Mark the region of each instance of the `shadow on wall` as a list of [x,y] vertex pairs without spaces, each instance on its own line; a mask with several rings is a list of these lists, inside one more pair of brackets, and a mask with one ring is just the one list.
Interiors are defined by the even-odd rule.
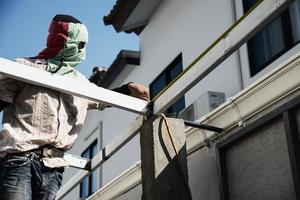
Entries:
[[[168,118],[168,126],[171,132],[168,132],[166,124],[162,117],[152,122],[147,122],[148,124],[141,135],[142,169],[142,176],[143,192],[142,199],[150,199],[163,200],[167,199],[180,200],[191,199],[191,195],[188,183],[187,154],[185,138],[184,125],[183,120]],[[177,149],[175,154],[174,146]],[[171,134],[172,140],[170,137]]]

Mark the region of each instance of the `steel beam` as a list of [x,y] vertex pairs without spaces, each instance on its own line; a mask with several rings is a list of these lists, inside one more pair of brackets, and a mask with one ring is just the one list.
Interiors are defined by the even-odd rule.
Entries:
[[70,165],[70,167],[72,167],[76,168],[89,170],[90,166],[89,168],[90,159],[88,159],[81,157],[70,154],[64,153],[63,159],[64,158]]
[[0,73],[11,78],[32,84],[44,87],[50,88],[57,91],[77,96],[108,105],[139,114],[146,115],[146,111],[147,101],[146,101],[126,95],[122,94],[106,89],[97,86],[88,82],[77,80],[71,77],[57,75],[35,68],[15,62],[2,58],[0,58]]

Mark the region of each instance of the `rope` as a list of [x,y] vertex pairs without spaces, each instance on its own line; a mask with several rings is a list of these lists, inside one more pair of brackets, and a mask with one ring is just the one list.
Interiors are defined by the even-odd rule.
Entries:
[[190,200],[194,199],[192,197],[192,193],[186,176],[185,175],[184,170],[182,164],[181,166],[180,158],[179,154],[175,146],[173,138],[171,134],[171,133],[166,116],[163,113],[159,116],[161,116],[165,123],[167,129],[168,135],[170,139],[173,149],[176,155],[178,161],[178,165],[180,169],[180,174],[184,182],[186,190],[187,190],[188,195],[188,199]]

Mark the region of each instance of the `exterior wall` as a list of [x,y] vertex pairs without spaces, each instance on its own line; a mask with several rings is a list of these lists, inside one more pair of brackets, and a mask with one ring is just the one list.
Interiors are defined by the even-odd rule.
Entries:
[[[103,111],[89,111],[83,128],[77,139],[75,144],[72,148],[68,153],[80,156],[83,151],[98,138],[98,147],[100,147],[99,140],[102,144],[102,148],[108,143],[112,141],[119,133],[121,131],[127,127],[129,123],[133,121],[135,115],[118,109],[112,108],[108,108]],[[131,166],[138,160],[140,159],[139,142],[139,137],[135,137],[126,145],[104,164],[101,169],[98,170],[99,176],[98,184],[98,188],[106,184]],[[67,168],[64,174],[64,182],[66,182],[79,170],[72,168]],[[79,185],[74,190],[67,195],[64,199],[79,199]],[[102,134],[102,141],[101,141],[100,134]],[[94,131],[96,127],[98,129]]]
[[[297,45],[285,53],[277,59],[275,60],[269,65],[253,77],[250,76],[250,69],[248,55],[247,45],[245,43],[238,51],[239,56],[241,65],[242,82],[244,87],[246,87],[260,78],[265,74],[269,72],[278,65],[291,56],[300,51],[300,44]],[[240,18],[243,14],[243,10],[242,1],[240,0],[234,0],[235,4],[235,8],[236,18]]]
[[[93,120],[98,118],[95,118],[95,114],[97,114],[97,112],[96,112],[89,112],[85,120],[85,122],[81,132],[78,137],[75,144],[72,148],[72,149],[67,152],[68,153],[79,156],[96,140],[97,140],[98,151],[102,148],[102,142],[103,144],[102,138],[103,130],[102,121],[100,120]],[[68,181],[69,177],[70,178],[80,170],[78,169],[73,168],[69,167],[71,168],[66,168],[63,179],[63,184]],[[80,191],[80,185],[79,185],[74,189],[73,189],[69,194],[64,197],[64,199],[79,199]],[[96,173],[98,178],[97,183],[97,187],[98,185],[99,189],[102,184],[102,177],[101,179],[102,173],[102,169],[98,169]]]
[[[202,52],[224,32],[238,18],[242,15],[241,0],[188,0],[184,1],[180,0],[164,0],[152,16],[148,24],[140,35],[141,65],[136,67],[128,66],[116,79],[110,87],[113,88],[125,83],[132,81],[147,85],[151,83],[176,56],[182,53],[183,59],[183,66],[186,67]],[[243,85],[248,86],[288,57],[298,51],[300,46],[298,45],[292,49],[277,60],[254,77],[250,78],[247,49],[245,45],[243,47],[224,62],[215,70],[188,92],[185,96],[186,107],[207,91],[225,92],[227,98],[234,95],[243,89]],[[101,122],[102,144],[104,146],[114,138],[134,120],[136,115],[128,112],[113,108],[109,108],[101,112],[97,111],[89,111],[85,125],[75,145],[69,153],[80,155],[100,133],[98,131],[91,133]],[[217,177],[213,166],[216,165],[214,153],[212,149],[203,148],[195,152],[189,156],[189,166],[191,186],[196,200],[200,194],[196,191],[201,191],[202,199],[219,199],[219,195],[217,187],[218,183]],[[102,176],[99,175],[99,185],[104,185],[131,166],[140,159],[139,137],[137,136],[104,164],[102,168]],[[141,191],[140,187],[128,193],[126,197],[118,199],[130,199],[134,196],[139,199]],[[79,193],[79,186],[77,189],[64,199],[78,199]],[[74,174],[75,169],[67,169],[65,175],[65,181]],[[207,162],[210,167],[198,165],[203,162]],[[208,181],[201,182],[204,178]],[[134,192],[139,195],[130,194]],[[90,135],[88,139],[84,139]]]
[[[140,35],[141,63],[141,68],[135,71],[136,74],[148,74],[144,78],[147,83],[151,83],[161,72],[176,56],[182,52],[183,60],[183,66],[186,67],[202,52],[207,48],[229,27],[235,22],[234,5],[231,0],[222,1],[214,0],[190,0],[186,1],[176,0],[164,0],[156,11],[143,31]],[[241,90],[240,72],[237,54],[234,54],[209,75],[186,94],[186,107],[190,104],[197,98],[206,91],[224,92],[228,98]]]
[[[141,65],[136,67],[128,66],[112,84],[110,88],[113,88],[125,83],[132,81],[140,83],[148,86],[156,77],[179,53],[183,52],[183,65],[186,67],[198,54],[204,50],[224,31],[234,22],[233,6],[231,1],[204,0],[206,1],[190,0],[185,2],[180,0],[167,0],[162,2],[158,9],[153,15],[140,37]],[[237,56],[235,55],[222,66],[222,70],[217,70],[205,81],[206,83],[197,86],[186,95],[186,105],[192,103],[195,99],[208,90],[225,92],[228,97],[240,91],[239,69]],[[137,136],[108,161],[103,167],[103,185],[132,165],[136,161],[140,160],[139,136]],[[103,143],[104,145],[111,141],[122,129],[127,127],[129,123],[133,121],[136,115],[123,111],[111,108],[103,112],[97,114],[97,118],[100,118],[103,124]],[[227,73],[227,79],[222,79],[222,83],[215,84],[214,77],[223,75],[227,68],[232,68]],[[223,5],[218,6],[217,12],[221,14],[217,16],[208,10],[215,10],[215,3]],[[214,21],[211,23],[206,23],[209,21]],[[226,85],[225,83],[231,83]]]
[[[299,144],[300,140],[299,136],[300,128],[300,104],[299,91],[278,102],[262,112],[253,116],[246,123],[247,127],[238,127],[220,136],[212,142],[209,147],[203,146],[188,154],[188,164],[189,182],[194,200],[199,200],[203,199],[210,200],[233,199],[243,200],[254,199],[261,200],[265,199],[292,200],[297,199],[297,190],[299,193],[299,175],[293,170],[299,167],[298,159],[294,160],[295,156],[299,156],[299,146],[293,146],[291,142],[293,138]],[[123,194],[117,198],[118,200],[137,199],[141,199],[142,192],[139,186]],[[289,127],[288,123],[291,123],[294,119],[297,130],[293,129],[293,125]],[[287,119],[285,115],[288,112],[293,113]]]
[[118,200],[141,200],[142,192],[142,186],[141,184],[137,186],[131,190],[121,196],[115,199]]
[[[295,199],[295,192],[300,197],[300,178],[299,174],[300,168],[299,110],[300,104],[299,80],[295,77],[300,73],[299,54],[297,54],[293,62],[286,60],[286,64],[268,74],[261,80],[237,95],[232,101],[227,102],[214,111],[199,119],[199,123],[206,123],[225,128],[224,133],[218,134],[200,129],[188,127],[186,131],[187,140],[189,180],[194,199],[219,199],[231,192],[236,199],[247,199],[249,196],[235,196],[236,194],[241,195],[249,191],[254,191],[248,195],[255,199]],[[125,199],[129,196],[133,199],[141,199],[141,192],[134,189],[139,184],[141,165],[136,165],[93,195],[90,199]],[[230,191],[226,187],[227,180],[234,183],[238,180],[241,184],[230,184]],[[239,111],[238,119],[235,112]],[[260,94],[264,94],[265,100]],[[208,146],[206,140],[210,141]],[[232,102],[235,102],[234,109]],[[223,195],[218,191],[223,191]]]
[[[183,58],[183,66],[185,67],[189,64],[234,22],[233,1],[201,0],[190,0],[186,1],[176,0],[164,0],[161,4],[151,18],[148,24],[140,35],[141,65],[136,67],[127,67],[112,84],[110,88],[132,81],[148,85],[161,73],[176,56],[182,52]],[[190,104],[203,93],[209,90],[213,91],[224,92],[228,96],[232,96],[241,90],[238,60],[237,55],[232,55],[220,68],[215,71],[200,84],[199,84],[186,94],[186,107]],[[125,149],[113,156],[103,168],[103,173],[104,183],[109,180],[114,176],[122,172],[121,167],[115,166],[124,166],[123,171],[127,168],[131,166],[134,161],[140,160],[139,138],[130,142]],[[121,127],[126,128],[127,124],[135,118],[130,114],[119,110],[109,109],[114,111],[99,114],[103,117],[104,139],[104,144],[114,138]],[[111,116],[120,123],[117,127],[110,122]],[[125,157],[133,161],[125,163],[121,160]],[[215,78],[219,78],[220,82],[216,83]],[[124,152],[131,152],[129,156]],[[217,16],[213,13],[219,13]]]

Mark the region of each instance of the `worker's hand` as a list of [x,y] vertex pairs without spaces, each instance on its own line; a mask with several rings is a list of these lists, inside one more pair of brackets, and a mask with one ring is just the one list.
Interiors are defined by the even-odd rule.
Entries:
[[101,84],[107,72],[107,69],[103,67],[94,67],[93,72],[89,79],[89,81],[97,85],[97,86],[101,86]]
[[134,83],[129,83],[128,85],[128,89],[129,89],[131,93],[129,94],[132,96],[143,100],[148,101],[150,100],[149,93],[149,89],[143,85],[142,84]]

